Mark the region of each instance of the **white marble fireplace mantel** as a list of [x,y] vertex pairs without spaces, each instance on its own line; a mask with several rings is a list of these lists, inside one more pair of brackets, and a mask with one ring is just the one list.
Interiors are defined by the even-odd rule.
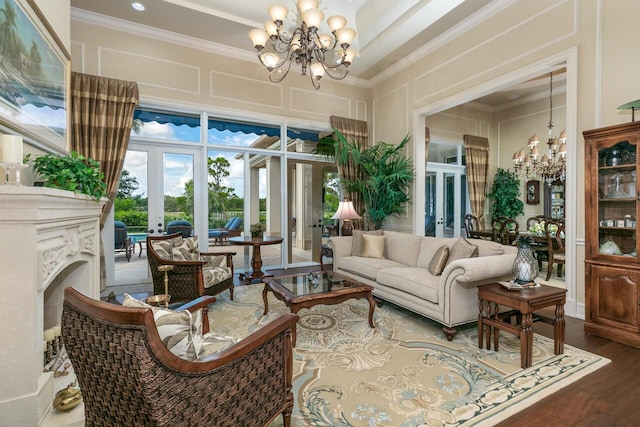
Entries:
[[100,250],[99,218],[102,204],[86,196],[67,191],[40,187],[0,185],[0,318],[3,326],[0,330],[0,385],[0,411],[3,425],[35,426],[40,424],[52,403],[54,391],[52,372],[43,373],[43,331],[57,324],[62,310],[62,290],[68,286],[73,286],[92,298],[99,298]]

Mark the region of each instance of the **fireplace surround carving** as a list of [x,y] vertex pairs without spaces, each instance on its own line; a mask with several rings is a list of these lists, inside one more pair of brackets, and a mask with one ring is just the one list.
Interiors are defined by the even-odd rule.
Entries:
[[6,425],[39,425],[51,406],[54,393],[52,372],[43,373],[43,331],[59,323],[62,306],[63,289],[70,285],[93,298],[99,298],[99,250],[100,238],[99,221],[102,205],[86,196],[67,191],[48,188],[0,185],[0,318],[2,322],[0,354],[0,384],[0,412]]

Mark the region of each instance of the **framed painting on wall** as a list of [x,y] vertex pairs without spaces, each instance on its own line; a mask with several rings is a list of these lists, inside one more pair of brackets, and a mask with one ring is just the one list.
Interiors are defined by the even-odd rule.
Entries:
[[69,127],[70,120],[69,113],[70,55],[46,19],[33,0],[3,0],[0,4],[0,123],[5,132],[16,132],[58,151],[68,149]]

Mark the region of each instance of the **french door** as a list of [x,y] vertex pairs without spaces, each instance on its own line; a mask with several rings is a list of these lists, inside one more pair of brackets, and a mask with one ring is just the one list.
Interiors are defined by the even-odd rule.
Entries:
[[462,218],[467,210],[467,184],[464,166],[428,163],[425,179],[425,235],[440,237],[460,237],[463,225]]
[[193,235],[206,235],[198,232],[199,228],[203,228],[205,223],[201,217],[203,211],[201,198],[193,196],[202,193],[205,180],[200,166],[201,150],[197,148],[165,144],[154,144],[132,141],[129,145],[123,166],[124,178],[128,183],[126,190],[117,197],[119,217],[126,225],[128,234],[134,245],[134,252],[131,259],[127,260],[125,256],[115,253],[113,257],[113,284],[118,285],[150,282],[145,242],[147,235],[161,235],[166,232],[167,224],[173,220],[187,220],[193,225]]

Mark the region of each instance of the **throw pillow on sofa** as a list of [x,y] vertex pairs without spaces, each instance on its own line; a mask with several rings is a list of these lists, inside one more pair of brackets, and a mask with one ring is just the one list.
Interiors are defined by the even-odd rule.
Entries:
[[478,246],[471,243],[467,240],[461,236],[451,247],[448,259],[446,263],[447,265],[456,260],[461,259],[465,259],[474,257],[478,257],[479,253]]
[[450,248],[446,245],[442,245],[436,252],[432,258],[429,264],[428,268],[431,274],[435,276],[441,275],[443,271],[447,264],[448,259],[450,255]]
[[191,314],[188,310],[176,311],[161,307],[154,307],[136,299],[125,293],[123,297],[123,307],[150,308],[152,309],[159,336],[169,351],[177,356],[187,360],[197,360],[201,354],[203,348],[202,327],[202,319],[201,310]]
[[352,243],[351,256],[361,256],[362,246],[362,236],[366,234],[368,235],[372,235],[383,236],[383,230],[374,230],[368,231],[356,230],[352,230]]
[[362,257],[377,258],[384,258],[385,237],[376,235],[362,234],[362,246],[361,255]]

